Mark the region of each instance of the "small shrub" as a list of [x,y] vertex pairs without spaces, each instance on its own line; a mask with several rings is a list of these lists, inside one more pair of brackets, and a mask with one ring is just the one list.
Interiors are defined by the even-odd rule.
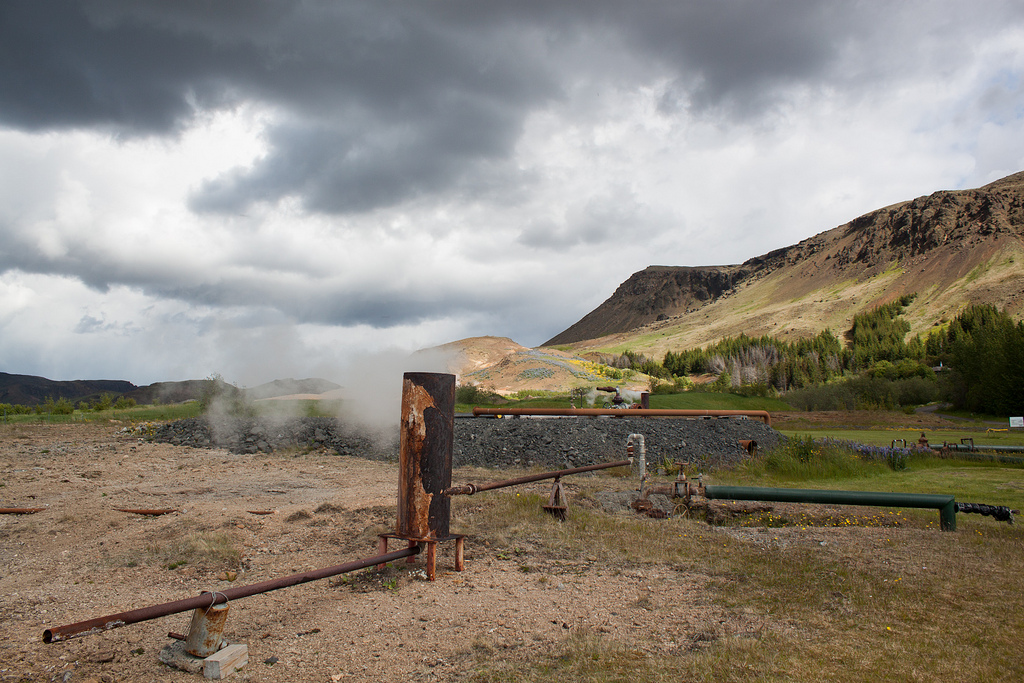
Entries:
[[455,403],[460,404],[468,405],[479,404],[492,404],[497,403],[503,400],[501,396],[495,392],[481,388],[471,384],[458,385],[456,389]]

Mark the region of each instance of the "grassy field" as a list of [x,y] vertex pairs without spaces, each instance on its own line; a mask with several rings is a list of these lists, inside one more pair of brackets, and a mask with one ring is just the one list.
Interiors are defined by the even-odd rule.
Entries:
[[0,416],[0,421],[15,423],[67,423],[101,421],[125,421],[129,422],[170,421],[198,416],[200,412],[199,402],[192,401],[184,403],[160,405],[144,405],[118,409],[113,408],[104,410],[77,410],[69,414],[25,414]]
[[[101,421],[150,422],[172,421],[198,416],[202,413],[200,405],[196,400],[183,403],[155,405],[143,405],[126,408],[114,408],[103,410],[76,410],[70,414],[36,414],[0,415],[0,421],[14,423],[67,423]],[[260,401],[244,405],[247,409],[257,414],[320,417],[335,417],[340,410],[341,401],[304,400],[293,400]]]
[[[1024,680],[1024,661],[1018,649],[1024,638],[1024,530],[977,515],[958,514],[958,532],[939,532],[937,512],[857,508],[818,512],[749,515],[718,527],[681,515],[665,521],[609,515],[588,504],[590,493],[583,491],[565,523],[554,522],[540,511],[541,496],[500,495],[476,499],[467,520],[474,535],[487,541],[496,552],[517,552],[524,566],[542,576],[553,560],[589,561],[625,569],[666,569],[700,587],[697,601],[714,603],[726,610],[720,621],[678,636],[676,646],[655,648],[645,634],[657,631],[658,622],[672,623],[694,597],[655,587],[649,606],[649,624],[631,635],[575,628],[546,657],[525,661],[480,655],[475,681],[857,681]],[[851,474],[837,476],[832,465],[798,477],[773,474],[763,462],[743,468],[709,473],[705,481],[717,483],[956,494],[957,500],[1024,507],[1024,469],[919,457],[898,473],[879,462],[865,463]]]
[[881,429],[845,429],[834,427],[819,428],[779,429],[781,433],[793,437],[809,435],[816,439],[829,438],[852,441],[858,443],[880,446],[890,446],[894,440],[905,440],[908,446],[916,445],[923,432],[931,445],[940,445],[945,442],[960,444],[962,439],[973,439],[975,445],[1019,446],[1024,447],[1024,431],[995,430],[983,427],[975,429],[909,429],[903,428]]

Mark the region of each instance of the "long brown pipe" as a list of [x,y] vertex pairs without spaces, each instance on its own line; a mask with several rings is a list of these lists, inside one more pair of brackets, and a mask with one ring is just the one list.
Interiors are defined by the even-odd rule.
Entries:
[[213,605],[333,576],[416,555],[420,550],[419,545],[369,558],[321,569],[210,593],[204,593],[198,596],[92,619],[68,625],[45,630],[43,634],[44,644],[65,640],[75,635],[90,632],[98,632],[199,608],[207,608]]
[[618,409],[574,408],[519,408],[511,409],[474,407],[473,412],[475,416],[517,415],[525,416],[593,416],[636,417],[718,417],[743,416],[760,419],[770,426],[771,418],[767,411],[759,410],[704,410],[682,409]]
[[485,484],[470,484],[455,486],[445,489],[442,493],[448,496],[459,495],[472,495],[477,492],[513,486],[580,473],[632,465],[629,460],[610,462],[576,468],[553,471]]

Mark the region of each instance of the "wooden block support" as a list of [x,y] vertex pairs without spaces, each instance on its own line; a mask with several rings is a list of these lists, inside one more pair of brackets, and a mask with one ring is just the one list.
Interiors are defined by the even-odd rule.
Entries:
[[204,676],[208,679],[223,679],[245,666],[248,662],[248,650],[246,644],[232,644],[204,659]]

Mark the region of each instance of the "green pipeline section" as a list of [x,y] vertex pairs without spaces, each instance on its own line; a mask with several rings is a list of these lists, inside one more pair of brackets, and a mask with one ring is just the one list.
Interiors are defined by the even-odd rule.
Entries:
[[957,506],[954,496],[950,494],[922,494],[777,488],[709,485],[703,487],[704,497],[710,499],[826,504],[935,509],[939,511],[941,529],[945,531],[955,531]]

